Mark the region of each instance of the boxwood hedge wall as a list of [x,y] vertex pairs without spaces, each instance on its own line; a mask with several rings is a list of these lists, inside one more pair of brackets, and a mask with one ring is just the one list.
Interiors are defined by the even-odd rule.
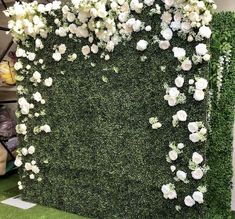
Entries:
[[[178,199],[171,201],[164,199],[160,188],[164,184],[173,181],[174,174],[170,170],[170,166],[165,157],[169,150],[169,142],[174,141],[179,142],[183,141],[187,145],[181,158],[177,161],[176,166],[187,172],[188,159],[195,150],[195,145],[188,140],[187,123],[180,124],[183,128],[177,129],[172,127],[172,115],[182,108],[190,115],[189,121],[202,121],[207,125],[207,101],[199,102],[194,101],[192,95],[188,94],[187,85],[183,90],[187,97],[187,103],[173,108],[168,106],[163,97],[165,93],[164,82],[171,86],[179,73],[176,69],[178,62],[172,55],[170,51],[163,51],[159,49],[157,44],[150,47],[143,53],[148,59],[142,63],[139,57],[143,54],[135,50],[136,44],[140,39],[149,39],[154,36],[143,32],[134,35],[133,40],[116,48],[109,62],[94,56],[87,60],[81,54],[73,63],[69,63],[65,60],[55,63],[48,51],[53,51],[53,45],[61,43],[61,38],[51,34],[43,43],[48,49],[37,52],[37,57],[44,60],[47,69],[41,70],[45,78],[52,76],[54,80],[53,88],[45,89],[41,84],[37,88],[46,100],[46,115],[40,118],[42,124],[49,123],[53,131],[48,135],[28,133],[28,142],[22,141],[22,147],[27,144],[40,145],[36,148],[37,152],[33,155],[39,166],[42,182],[34,183],[28,178],[23,178],[23,170],[19,170],[26,188],[23,192],[23,198],[28,200],[93,218],[110,219],[131,219],[194,218],[228,216],[229,212],[228,208],[230,199],[229,182],[231,175],[231,137],[224,138],[229,132],[232,120],[231,98],[226,95],[232,95],[231,85],[228,74],[220,101],[230,104],[227,109],[227,117],[221,117],[221,108],[212,114],[212,120],[217,119],[222,123],[212,123],[212,128],[219,135],[212,135],[211,140],[213,147],[197,147],[198,153],[204,153],[206,149],[209,162],[212,170],[208,178],[210,211],[198,205],[191,208],[183,207],[179,213],[175,209],[175,205],[183,203],[184,197],[193,192],[202,182],[206,184],[205,180],[198,182],[189,177],[190,183],[174,182],[177,188]],[[208,64],[193,67],[190,73],[185,74],[185,82],[191,79],[193,74],[207,78],[209,73]],[[82,43],[64,39],[63,43],[67,46],[66,55],[81,50]],[[195,43],[185,44],[184,40],[174,37],[172,44],[186,49],[188,55],[194,52]],[[142,13],[141,20],[146,21],[153,27],[153,32],[159,32],[160,20]],[[151,129],[148,119],[156,115],[163,124],[163,128],[156,130]],[[220,42],[215,36],[212,41],[212,48],[219,56]],[[29,93],[33,93],[35,88],[25,79],[21,84],[29,88]],[[38,121],[30,120],[27,125],[29,130],[38,125]],[[34,49],[34,41],[28,39],[28,46]],[[225,19],[226,15],[214,19],[219,23],[223,23],[220,19]],[[30,74],[39,69],[36,64],[30,70]],[[30,64],[27,59],[21,59],[24,65]],[[214,22],[214,29],[217,30],[218,24]],[[229,121],[229,126],[224,124],[224,120]],[[221,145],[222,138],[227,143]],[[30,95],[24,97],[30,99]],[[221,196],[225,198],[223,203]],[[42,107],[39,103],[38,108]]]

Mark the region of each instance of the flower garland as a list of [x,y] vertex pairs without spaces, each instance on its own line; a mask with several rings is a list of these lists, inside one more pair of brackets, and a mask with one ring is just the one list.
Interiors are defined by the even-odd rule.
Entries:
[[[173,55],[179,62],[177,70],[186,72],[190,71],[193,66],[210,60],[210,55],[206,44],[200,42],[211,37],[211,31],[209,24],[212,18],[212,11],[217,8],[212,0],[162,0],[164,4],[164,9],[153,0],[133,0],[129,1],[125,0],[100,1],[92,0],[72,0],[70,4],[62,6],[60,1],[55,1],[46,5],[35,3],[17,3],[5,12],[6,16],[10,17],[9,25],[10,31],[15,41],[20,41],[24,44],[27,38],[34,38],[36,51],[44,49],[42,38],[47,38],[48,34],[52,32],[62,38],[67,36],[72,40],[87,39],[86,44],[80,49],[85,58],[89,58],[91,53],[96,54],[106,60],[110,60],[110,55],[121,42],[130,41],[134,32],[146,31],[150,32],[153,28],[135,17],[145,9],[149,7],[149,16],[159,15],[161,19],[161,31],[155,35],[151,41],[139,40],[136,45],[136,51],[143,52],[152,44],[158,43],[159,49],[166,50],[170,48],[174,33],[189,43],[193,41],[199,42],[195,47],[195,51],[191,57],[187,56],[185,48],[175,46],[171,49]],[[46,115],[43,108],[39,113],[35,108],[35,104],[45,105],[46,101],[37,89],[28,101],[23,95],[18,100],[20,110],[16,113],[18,118],[25,116],[16,127],[17,133],[25,136],[27,141],[27,133],[33,131],[34,134],[49,133],[53,130],[48,124],[41,124],[28,131],[27,120]],[[29,157],[35,153],[37,146],[30,145],[21,149],[19,152],[15,162],[16,167],[24,166],[24,173],[32,180],[42,181],[37,161],[25,162],[23,157]],[[174,80],[175,86],[171,87],[164,83],[166,93],[164,97],[170,107],[186,103],[186,95],[179,90],[185,85],[185,79],[183,75],[179,75]],[[190,159],[188,167],[194,180],[200,180],[209,168],[202,164],[205,158],[195,151]],[[196,77],[189,81],[189,92],[196,101],[203,101],[208,84],[206,78]],[[205,142],[207,131],[202,121],[193,121],[188,123],[189,138],[192,143]],[[62,59],[72,62],[77,59],[77,53],[72,53],[65,57],[66,45],[62,43],[53,47],[52,57],[54,61],[58,62]],[[184,198],[185,205],[191,207],[197,203],[201,205],[204,201],[203,195],[206,191],[206,187],[201,186]],[[42,85],[47,88],[53,86],[53,78],[43,78],[43,74],[39,71],[35,71],[29,78],[35,89]],[[41,65],[42,71],[45,67],[43,59],[37,59],[37,54],[18,47],[16,53],[17,58],[26,58],[35,65]],[[185,144],[172,142],[168,145],[171,149],[166,157],[167,162],[174,163],[183,152]],[[167,183],[160,188],[165,199],[177,199],[177,189],[173,183]],[[189,116],[185,110],[180,109],[172,117],[172,127],[181,127],[181,122],[187,122]],[[17,76],[17,80],[21,81],[27,78],[28,71],[32,69],[30,65],[24,66],[20,59],[15,65],[16,70],[22,73]],[[170,168],[175,174],[174,180],[189,183],[188,173],[180,169],[176,170],[176,166],[171,164]],[[148,119],[152,129],[158,129],[163,126],[158,117],[152,117]],[[46,15],[52,16],[54,20],[55,30],[47,25]],[[28,94],[28,89],[19,84],[17,90],[20,95]],[[23,182],[18,182],[19,189],[24,189]],[[141,61],[145,61],[147,57],[141,55]],[[182,206],[176,205],[176,211],[180,210]],[[108,78],[102,77],[103,82],[107,82]],[[166,68],[162,66],[162,72]],[[59,13],[61,18],[57,18]],[[47,159],[44,163],[48,163]]]

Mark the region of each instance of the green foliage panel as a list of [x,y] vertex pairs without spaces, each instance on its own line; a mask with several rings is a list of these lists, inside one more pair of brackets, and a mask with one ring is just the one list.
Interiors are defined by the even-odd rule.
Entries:
[[[213,36],[211,42],[211,49],[213,56],[211,65],[212,69],[210,73],[210,85],[213,92],[211,122],[211,128],[212,132],[210,136],[207,154],[208,163],[211,169],[208,173],[207,181],[208,185],[207,201],[209,206],[208,218],[215,218],[222,219],[231,217],[231,191],[232,185],[231,181],[232,177],[232,141],[233,137],[232,133],[232,129],[234,122],[235,87],[234,83],[235,81],[235,29],[233,28],[235,23],[235,14],[230,12],[224,13],[216,14],[212,24]],[[229,66],[223,70],[223,80],[221,92],[219,101],[216,95],[218,91],[217,84],[216,86],[219,57],[224,55],[229,50],[231,50],[231,60]]]
[[[198,182],[192,179],[189,173],[188,177],[191,183],[174,182],[174,174],[170,170],[170,164],[166,162],[166,155],[169,151],[169,141],[184,142],[186,145],[182,157],[176,161],[176,166],[184,171],[188,171],[188,162],[195,150],[202,154],[206,148],[188,141],[187,123],[180,123],[180,128],[172,128],[172,116],[179,110],[184,109],[189,115],[188,121],[202,121],[207,124],[206,119],[207,101],[196,102],[188,92],[187,85],[181,90],[187,95],[187,104],[170,107],[164,99],[165,91],[164,82],[173,87],[174,81],[178,74],[185,74],[185,82],[197,75],[208,78],[208,65],[195,66],[190,73],[176,72],[178,61],[173,56],[172,51],[163,51],[159,49],[157,44],[152,45],[144,52],[137,52],[135,47],[138,40],[153,38],[149,33],[139,33],[134,36],[133,40],[116,48],[109,61],[105,61],[94,55],[86,61],[82,55],[72,63],[63,60],[58,63],[54,62],[49,51],[53,51],[53,45],[62,43],[60,38],[51,34],[43,43],[48,49],[38,52],[38,58],[43,58],[47,67],[43,72],[43,76],[53,78],[54,82],[53,87],[45,89],[41,84],[37,89],[46,100],[46,116],[40,118],[42,123],[50,124],[52,131],[50,135],[27,133],[30,144],[37,145],[37,152],[33,155],[39,164],[43,181],[39,183],[33,183],[28,177],[23,179],[27,187],[23,191],[23,198],[32,201],[82,215],[103,219],[124,218],[128,219],[197,218],[203,214],[202,206],[196,205],[192,208],[184,207],[184,197],[193,192],[203,181]],[[161,190],[162,185],[173,181],[177,188],[178,199],[171,201],[164,199]],[[188,54],[192,54],[196,43],[186,44],[184,40],[175,37],[171,45],[185,48]],[[62,42],[67,45],[66,55],[80,50],[82,43],[66,39]],[[152,116],[157,116],[164,127],[154,131],[148,121]],[[159,32],[160,20],[153,18],[147,22],[154,28],[152,32]],[[28,131],[38,125],[40,121],[30,120],[28,124]],[[29,88],[29,94],[34,89],[31,83],[24,80],[21,84]],[[181,212],[177,212],[174,207],[179,204],[183,206]],[[147,56],[147,60],[143,62],[139,61],[141,55]],[[34,65],[30,71],[39,70]],[[166,66],[165,72],[161,70],[161,66]],[[34,48],[34,41],[28,43]],[[24,66],[29,61],[23,59]],[[42,162],[48,160],[48,165]],[[39,103],[37,108],[43,107]],[[141,18],[145,21],[150,18]]]

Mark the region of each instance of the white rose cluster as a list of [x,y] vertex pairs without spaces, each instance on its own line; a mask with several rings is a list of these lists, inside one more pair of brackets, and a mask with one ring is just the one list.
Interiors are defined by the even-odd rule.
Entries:
[[204,203],[204,197],[203,192],[199,191],[195,191],[191,197],[190,195],[185,197],[184,202],[186,206],[191,207],[195,205],[197,201],[198,204],[200,204]]
[[[46,18],[42,15],[51,11],[60,9],[60,6],[61,2],[59,1],[55,1],[46,5],[40,4],[36,1],[34,1],[30,3],[22,2],[23,3],[16,2],[14,5],[10,7],[5,11],[4,12],[7,17],[11,17],[8,23],[8,26],[13,37],[15,41],[19,41],[19,40],[23,41],[30,36],[31,37],[36,38],[39,34],[42,38],[46,38],[49,31],[49,27],[48,29],[47,24]],[[38,48],[42,48],[44,46],[43,45],[39,43],[39,41],[36,42]]]
[[166,95],[164,97],[165,100],[168,101],[168,105],[171,106],[176,106],[177,104],[181,104],[185,103],[186,97],[184,94],[185,93],[180,93],[180,91],[176,88],[178,87],[166,87]]
[[23,123],[21,124],[16,125],[16,130],[17,134],[19,134],[26,135],[27,133],[27,126]]
[[20,112],[24,115],[25,115],[29,114],[29,110],[34,108],[34,105],[27,102],[27,100],[23,97],[22,97],[18,99],[18,103],[20,108]]
[[198,141],[204,142],[206,139],[207,130],[202,122],[190,122],[188,125],[188,130],[192,133],[189,135],[189,139],[194,143],[200,142]]
[[152,117],[150,118],[149,119],[149,123],[152,125],[152,129],[157,129],[162,127],[162,124],[159,122],[158,117]]
[[178,198],[177,197],[177,195],[174,184],[168,183],[170,184],[163,185],[161,188],[161,190],[165,199],[170,199],[170,200]]

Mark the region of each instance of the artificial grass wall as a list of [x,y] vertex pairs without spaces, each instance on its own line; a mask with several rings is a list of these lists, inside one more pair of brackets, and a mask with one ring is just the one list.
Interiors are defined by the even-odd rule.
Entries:
[[[41,133],[37,135],[29,131],[27,135],[27,142],[22,141],[22,146],[36,145],[36,153],[29,158],[24,158],[26,162],[35,159],[40,167],[41,182],[33,181],[26,177],[24,171],[20,170],[21,180],[25,186],[23,193],[24,199],[59,208],[63,210],[95,218],[110,219],[119,218],[133,219],[188,218],[193,219],[203,215],[203,207],[196,204],[193,208],[185,207],[183,198],[196,190],[199,185],[204,185],[206,180],[194,181],[188,173],[189,184],[174,181],[175,174],[170,171],[170,164],[166,162],[166,156],[169,151],[169,142],[183,142],[186,146],[183,153],[175,163],[176,167],[187,172],[189,160],[195,150],[203,154],[205,150],[204,143],[194,144],[188,138],[187,122],[179,124],[180,128],[172,128],[172,116],[179,110],[184,109],[189,115],[188,121],[202,121],[207,124],[206,117],[207,101],[196,102],[188,91],[188,85],[181,89],[187,97],[186,104],[170,107],[164,99],[165,92],[164,83],[174,87],[174,79],[180,74],[184,74],[186,84],[194,74],[208,79],[208,64],[194,66],[190,73],[179,72],[175,69],[179,62],[173,56],[171,51],[163,51],[159,49],[158,44],[151,45],[145,52],[136,52],[136,43],[141,39],[151,40],[155,33],[160,32],[160,18],[149,17],[147,12],[142,12],[141,19],[153,27],[152,34],[144,32],[136,33],[131,41],[117,47],[108,62],[95,55],[86,60],[78,52],[78,58],[69,64],[65,58],[56,64],[50,55],[54,45],[63,43],[67,46],[66,55],[79,51],[84,42],[77,42],[67,38],[60,38],[54,34],[50,34],[44,42],[46,49],[37,52],[37,59],[43,58],[46,68],[39,69],[40,64],[32,67],[27,74],[31,75],[35,70],[43,72],[43,78],[52,77],[54,81],[53,86],[47,89],[42,85],[35,87],[27,79],[20,83],[30,91],[25,97],[30,100],[32,92],[39,91],[46,100],[46,105],[39,104],[34,106],[38,111],[45,108],[46,115],[37,119],[28,120],[28,130],[32,130],[39,122],[50,124],[52,131],[49,135]],[[165,200],[160,189],[162,185],[172,182],[177,186],[178,200]],[[172,46],[184,47],[190,56],[194,51],[196,43],[187,43],[176,36],[171,42]],[[149,117],[157,116],[163,125],[160,129],[154,131],[149,123]],[[27,40],[28,48],[34,49],[34,40]],[[182,210],[177,212],[174,205],[182,205]],[[22,58],[23,65],[32,64],[26,59]],[[146,62],[141,62],[140,58],[144,54],[147,58]]]
[[[235,89],[235,49],[235,29],[233,28],[235,23],[235,13],[229,12],[224,13],[215,14],[212,24],[213,33],[210,45],[213,56],[211,64],[210,79],[210,88],[213,93],[211,101],[212,106],[211,121],[211,131],[207,153],[208,163],[211,169],[208,173],[207,180],[208,187],[207,200],[209,207],[209,214],[208,218],[222,219],[231,217],[231,195],[232,181],[231,183],[232,175],[232,146],[233,134],[232,130],[234,122]],[[217,76],[219,57],[224,55],[230,48],[231,52],[231,60],[229,66],[224,65],[222,84],[222,88],[220,93],[220,97],[218,100]]]

